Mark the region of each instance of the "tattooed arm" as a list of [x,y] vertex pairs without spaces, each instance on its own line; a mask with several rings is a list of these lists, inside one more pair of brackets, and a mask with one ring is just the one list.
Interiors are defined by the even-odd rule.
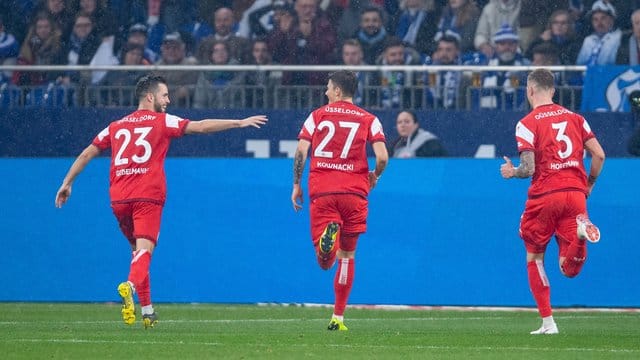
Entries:
[[502,177],[506,179],[513,178],[513,177],[520,178],[526,178],[530,177],[534,174],[535,170],[535,157],[533,151],[523,151],[520,155],[520,164],[518,167],[514,167],[511,161],[507,156],[503,157],[505,163],[501,165],[500,170]]
[[308,152],[310,146],[310,142],[306,140],[299,140],[297,149],[294,156],[293,175],[293,188],[291,196],[291,200],[295,211],[302,209],[303,197],[303,192],[301,186],[301,180]]

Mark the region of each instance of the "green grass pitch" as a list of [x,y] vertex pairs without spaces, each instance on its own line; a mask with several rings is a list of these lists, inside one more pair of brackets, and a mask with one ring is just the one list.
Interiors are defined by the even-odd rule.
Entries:
[[640,311],[557,311],[554,315],[561,333],[557,335],[528,335],[541,324],[536,313],[531,311],[347,309],[345,323],[350,329],[346,332],[330,332],[325,330],[332,310],[326,307],[189,304],[156,304],[160,321],[154,329],[145,330],[138,319],[135,325],[127,326],[120,319],[120,304],[0,303],[0,359],[298,359],[302,358],[389,359],[640,359]]

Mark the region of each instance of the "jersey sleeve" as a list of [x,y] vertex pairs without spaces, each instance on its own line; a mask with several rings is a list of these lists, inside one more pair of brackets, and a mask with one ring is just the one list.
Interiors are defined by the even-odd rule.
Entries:
[[186,127],[189,122],[189,120],[181,118],[177,116],[169,114],[166,114],[165,119],[165,127],[169,136],[173,138],[183,136],[185,132]]
[[313,113],[311,113],[304,122],[303,126],[298,135],[299,140],[303,139],[309,141],[311,141],[313,135],[315,131],[315,122],[314,118]]
[[595,137],[595,135],[592,131],[587,121],[584,117],[580,116],[580,121],[581,125],[583,142],[585,142],[590,139]]
[[109,135],[109,127],[107,127],[104,129],[93,139],[92,144],[99,148],[102,152],[103,151],[111,147],[111,139]]
[[381,142],[379,141],[385,142],[385,136],[383,131],[383,127],[380,121],[377,117],[374,117],[374,118],[371,123],[369,131],[369,141],[372,143],[377,142]]
[[535,135],[534,130],[530,124],[525,119],[518,122],[516,126],[515,134],[518,150],[520,152],[531,150],[531,151],[535,150],[534,145],[535,139]]

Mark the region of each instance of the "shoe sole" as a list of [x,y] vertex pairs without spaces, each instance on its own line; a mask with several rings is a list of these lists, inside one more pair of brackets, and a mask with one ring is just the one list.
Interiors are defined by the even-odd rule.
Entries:
[[127,325],[131,325],[135,323],[135,308],[132,295],[132,291],[131,287],[128,283],[124,282],[118,286],[118,292],[122,299],[122,303],[123,303],[121,312],[123,320]]
[[320,244],[320,250],[322,254],[330,254],[334,247],[337,233],[339,230],[339,224],[332,222],[327,225],[321,237]]
[[592,243],[596,243],[600,241],[600,232],[597,226],[591,223],[591,222],[585,215],[581,214],[576,217],[576,221],[578,225],[578,238],[585,239]]

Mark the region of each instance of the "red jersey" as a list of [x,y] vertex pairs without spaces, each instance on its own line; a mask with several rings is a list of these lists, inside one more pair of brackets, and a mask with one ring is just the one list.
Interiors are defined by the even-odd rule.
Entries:
[[311,142],[309,189],[310,198],[326,194],[347,193],[357,194],[366,197],[369,191],[368,170],[369,172],[366,149],[367,142],[371,143],[385,140],[382,125],[377,117],[349,102],[343,101],[338,101],[319,108],[312,112],[305,121],[298,137]]
[[150,201],[163,204],[166,198],[166,182],[164,170],[164,161],[172,138],[182,136],[189,121],[173,115],[145,110],[138,110],[112,123],[95,137],[93,144],[101,150],[112,149],[110,172],[110,196],[112,202],[145,201]]
[[584,143],[594,136],[587,121],[580,115],[572,112],[557,104],[550,104],[537,107],[517,123],[515,134],[519,152],[526,151],[534,151],[535,157],[535,168],[528,194],[530,198],[552,192],[568,190],[576,190],[587,193],[587,179],[583,161],[584,153]]

